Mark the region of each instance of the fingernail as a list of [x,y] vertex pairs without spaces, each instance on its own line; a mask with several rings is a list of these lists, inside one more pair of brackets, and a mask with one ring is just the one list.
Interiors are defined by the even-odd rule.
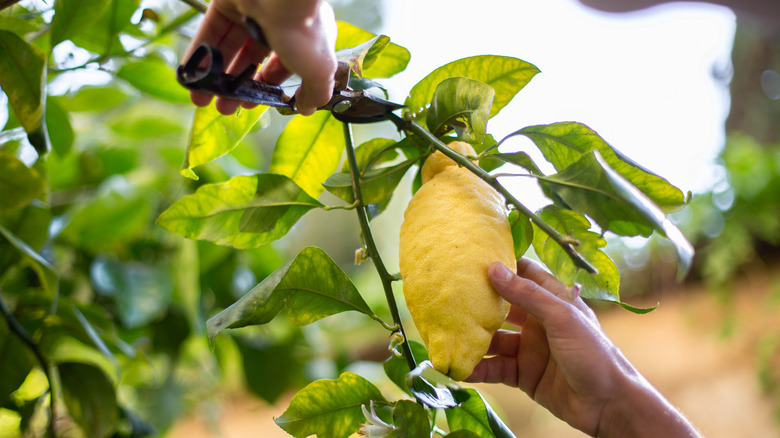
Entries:
[[506,282],[510,280],[514,274],[502,263],[498,262],[493,264],[492,277],[495,281],[502,282]]

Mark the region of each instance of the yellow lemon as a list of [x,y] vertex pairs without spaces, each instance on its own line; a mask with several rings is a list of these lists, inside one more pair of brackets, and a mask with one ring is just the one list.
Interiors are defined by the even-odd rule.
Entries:
[[[399,261],[406,304],[427,348],[434,368],[456,380],[466,379],[486,353],[493,335],[502,324],[511,306],[497,294],[488,280],[488,267],[498,260],[515,272],[516,268],[511,231],[503,198],[490,186],[468,170],[457,165],[452,159],[438,151],[425,160],[422,170],[422,185],[407,206],[400,232]],[[473,148],[465,142],[452,142],[449,147],[464,155],[475,155]]]

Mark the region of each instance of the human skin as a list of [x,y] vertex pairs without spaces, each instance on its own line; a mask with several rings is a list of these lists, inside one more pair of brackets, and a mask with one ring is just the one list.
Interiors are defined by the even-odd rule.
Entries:
[[[226,62],[226,73],[237,74],[251,64],[263,63],[254,79],[273,84],[280,84],[294,73],[301,77],[301,85],[295,95],[296,106],[299,113],[306,115],[313,114],[317,108],[326,104],[331,99],[337,63],[334,50],[336,31],[336,24],[332,9],[326,2],[318,0],[212,0],[197,32],[185,53],[184,60],[188,58],[199,44],[204,43],[220,49]],[[252,18],[262,29],[266,39],[273,51],[251,39],[242,22],[243,17]],[[234,100],[217,97],[215,104],[218,111],[226,115],[234,113],[241,104],[249,108],[254,105],[240,103]],[[191,91],[191,99],[197,106],[207,106],[213,96]]]
[[467,381],[472,382],[501,383],[521,389],[535,401],[572,426],[592,436],[607,437],[701,437],[695,429],[629,362],[603,331],[593,312],[579,296],[576,289],[567,287],[533,261],[523,259],[517,262],[517,276],[497,262],[491,266],[488,273],[495,290],[513,305],[506,321],[518,327],[519,331],[499,330],[493,338],[486,358],[479,363]]

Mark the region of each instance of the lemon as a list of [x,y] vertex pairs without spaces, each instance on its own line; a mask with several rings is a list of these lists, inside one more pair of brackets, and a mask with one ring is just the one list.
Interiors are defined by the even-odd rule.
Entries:
[[[456,380],[465,380],[486,353],[493,335],[506,318],[510,305],[495,292],[488,279],[488,268],[494,261],[500,261],[513,271],[516,271],[512,237],[504,200],[498,192],[470,171],[457,165],[452,159],[437,151],[426,160],[422,169],[422,185],[407,206],[400,232],[399,262],[403,283],[403,291],[408,309],[427,349],[434,368]],[[448,146],[463,155],[476,155],[469,143],[453,142]]]

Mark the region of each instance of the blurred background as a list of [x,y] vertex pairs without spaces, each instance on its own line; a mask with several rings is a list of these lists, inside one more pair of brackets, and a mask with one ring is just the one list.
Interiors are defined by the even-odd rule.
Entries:
[[[629,13],[600,12],[573,0],[455,0],[444,2],[397,0],[331,0],[338,19],[386,36],[412,53],[407,71],[384,82],[392,100],[402,102],[412,86],[436,67],[466,56],[485,54],[514,56],[535,64],[541,71],[487,127],[497,139],[525,126],[563,121],[584,122],[621,152],[693,196],[690,205],[672,217],[696,247],[695,267],[685,281],[677,284],[675,252],[662,238],[610,240],[608,251],[621,268],[621,298],[636,307],[659,307],[648,315],[635,315],[616,306],[592,303],[610,337],[661,392],[682,409],[708,437],[780,437],[780,229],[780,24],[706,3],[673,3]],[[267,167],[274,142],[288,120],[274,112],[230,154],[198,169],[199,182],[185,180],[178,175],[192,117],[192,106],[185,100],[151,98],[106,72],[112,64],[70,72],[85,62],[88,41],[64,42],[53,52],[59,69],[50,85],[49,126],[71,135],[51,140],[59,145],[47,160],[51,189],[53,245],[44,249],[58,259],[62,294],[96,303],[87,317],[101,322],[106,308],[120,319],[110,331],[134,354],[117,355],[123,371],[117,397],[168,438],[287,436],[272,420],[286,409],[293,394],[309,381],[351,371],[377,382],[388,397],[398,393],[381,369],[387,354],[387,332],[366,318],[343,313],[299,329],[282,316],[266,326],[218,336],[213,352],[193,321],[193,301],[210,315],[230,304],[306,246],[320,246],[349,274],[377,315],[388,315],[378,279],[370,263],[354,267],[354,252],[361,244],[355,212],[313,210],[282,240],[253,250],[238,251],[204,242],[186,241],[153,225],[157,214],[196,186]],[[536,406],[519,390],[491,385],[479,386],[519,437],[583,436]],[[411,179],[403,181],[387,210],[371,222],[382,257],[391,272],[398,272],[397,241],[403,211],[411,195]],[[183,1],[143,1],[132,21],[139,24],[138,40],[190,9]],[[176,65],[200,18],[194,14],[179,34],[162,34],[140,50],[156,51],[168,65]],[[0,93],[0,144],[22,156],[35,157],[28,144],[7,134],[15,127]],[[545,204],[534,182],[518,178],[509,187],[531,210]],[[390,125],[355,127],[356,143],[378,136],[399,137]],[[517,138],[502,146],[504,152],[524,150],[542,163],[534,145]],[[18,421],[13,412],[0,408],[0,437]],[[40,374],[26,380],[27,401],[40,395]],[[18,276],[7,275],[3,291],[13,297]],[[19,4],[47,11],[45,2],[23,1]],[[323,204],[338,203],[325,192]],[[419,340],[409,319],[406,328]]]

